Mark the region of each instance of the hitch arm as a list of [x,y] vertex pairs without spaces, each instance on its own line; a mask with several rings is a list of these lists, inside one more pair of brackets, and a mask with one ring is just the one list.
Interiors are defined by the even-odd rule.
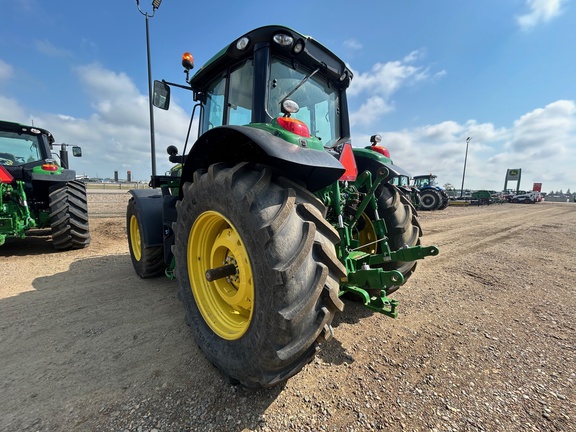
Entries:
[[435,256],[439,254],[439,249],[435,246],[414,246],[400,249],[396,251],[391,251],[389,257],[391,261],[412,261],[425,258],[427,256]]

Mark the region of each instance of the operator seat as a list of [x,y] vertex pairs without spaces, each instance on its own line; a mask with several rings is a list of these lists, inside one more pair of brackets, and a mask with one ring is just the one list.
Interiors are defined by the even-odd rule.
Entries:
[[0,159],[3,159],[8,160],[12,162],[13,163],[9,165],[15,164],[16,160],[14,156],[14,155],[8,153],[4,153],[0,152]]

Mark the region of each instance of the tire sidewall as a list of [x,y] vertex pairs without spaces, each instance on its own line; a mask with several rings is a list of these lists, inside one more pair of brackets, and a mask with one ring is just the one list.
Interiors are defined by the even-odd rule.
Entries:
[[435,191],[431,190],[426,190],[421,192],[420,196],[421,200],[421,208],[424,210],[434,210],[439,206],[440,202],[440,197]]
[[[197,342],[209,360],[234,382],[238,378],[243,386],[250,388],[267,387],[277,383],[299,371],[315,354],[314,340],[308,345],[303,345],[299,351],[291,352],[287,359],[280,358],[279,349],[289,346],[298,335],[294,334],[294,328],[286,329],[287,324],[282,311],[293,306],[295,300],[291,296],[299,298],[305,294],[305,289],[300,290],[300,281],[296,278],[287,279],[276,268],[283,246],[277,239],[273,241],[268,233],[262,214],[280,212],[280,209],[269,210],[260,200],[247,198],[245,190],[238,190],[222,181],[225,175],[215,175],[215,181],[209,181],[207,175],[201,178],[197,176],[178,204],[178,219],[176,227],[176,241],[174,250],[176,259],[175,273],[180,287],[180,297],[186,307],[188,324],[192,327]],[[240,237],[250,261],[254,290],[252,316],[246,332],[235,340],[225,340],[215,333],[205,321],[194,298],[186,254],[190,233],[197,218],[207,211],[217,212],[232,224]],[[278,186],[257,191],[262,200],[272,201],[277,197],[285,197],[286,190]],[[318,296],[314,307],[305,312],[307,318],[301,322],[306,326],[315,321],[321,300]],[[262,171],[254,170],[249,175],[260,176]],[[332,321],[332,312],[328,324]],[[266,208],[252,208],[262,206]]]

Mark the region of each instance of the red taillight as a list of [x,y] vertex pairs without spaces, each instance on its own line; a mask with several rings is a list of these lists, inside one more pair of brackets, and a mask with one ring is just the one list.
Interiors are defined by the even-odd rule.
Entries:
[[42,169],[46,171],[58,171],[59,167],[59,166],[53,163],[46,163],[42,165]]
[[0,166],[0,182],[3,183],[8,184],[12,183],[12,182],[14,178],[13,177],[4,167]]
[[381,146],[373,145],[371,148],[372,150],[377,152],[383,155],[388,158],[391,158],[389,150],[386,148]]
[[307,138],[311,136],[307,125],[302,121],[295,118],[289,117],[281,117],[277,119],[279,125],[285,129],[300,136]]
[[341,154],[339,160],[346,170],[339,180],[344,181],[353,181],[357,179],[358,171],[353,152],[352,147],[350,143],[345,143]]

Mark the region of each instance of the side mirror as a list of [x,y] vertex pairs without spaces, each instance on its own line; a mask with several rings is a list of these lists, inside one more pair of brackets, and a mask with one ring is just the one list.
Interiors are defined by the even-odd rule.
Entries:
[[154,106],[163,110],[168,110],[170,103],[170,87],[165,82],[156,80],[154,81],[153,102]]
[[72,149],[72,155],[75,157],[80,157],[82,156],[82,152],[81,147],[77,146],[73,146]]

